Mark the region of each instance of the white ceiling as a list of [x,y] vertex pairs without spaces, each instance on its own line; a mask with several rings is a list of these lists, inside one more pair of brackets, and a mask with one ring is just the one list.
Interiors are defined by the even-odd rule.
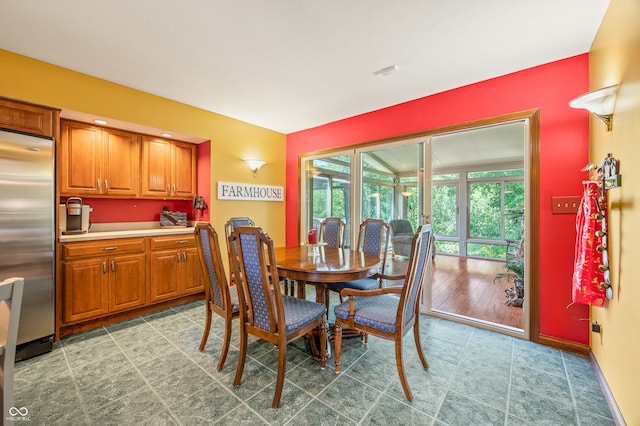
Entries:
[[[269,0],[98,0],[0,0],[0,48],[285,133],[294,132],[571,56],[588,52],[610,1],[606,0],[395,0]],[[397,70],[385,77],[373,75],[376,70],[397,64]]]

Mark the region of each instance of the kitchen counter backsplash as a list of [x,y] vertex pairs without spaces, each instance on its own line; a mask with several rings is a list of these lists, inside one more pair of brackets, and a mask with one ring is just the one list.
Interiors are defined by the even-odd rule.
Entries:
[[60,235],[60,242],[87,241],[103,239],[110,239],[131,237],[144,236],[180,234],[193,234],[194,230],[195,222],[190,221],[187,227],[173,227],[161,228],[159,222],[131,222],[109,223],[100,223],[92,224],[88,233],[71,235]]

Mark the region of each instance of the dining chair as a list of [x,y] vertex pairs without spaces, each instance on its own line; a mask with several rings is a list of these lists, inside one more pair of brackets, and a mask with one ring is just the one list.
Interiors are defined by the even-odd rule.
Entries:
[[238,249],[238,256],[233,258],[234,268],[240,278],[243,291],[238,291],[241,318],[240,325],[240,353],[233,386],[240,386],[247,353],[247,333],[278,346],[278,367],[276,385],[272,408],[278,408],[285,378],[287,343],[309,334],[319,327],[321,347],[321,369],[325,368],[327,335],[326,324],[326,310],[323,304],[281,294],[280,285],[272,285],[279,282],[274,248],[272,239],[258,227],[236,227],[230,238],[230,243],[234,243]]
[[4,425],[4,421],[9,415],[9,409],[14,405],[14,369],[17,338],[22,301],[24,282],[24,278],[15,277],[4,280],[0,284],[0,372],[1,410],[2,417],[0,423]]
[[195,227],[195,237],[201,265],[206,284],[205,289],[206,321],[199,349],[203,352],[209,336],[213,311],[225,319],[223,345],[218,363],[217,370],[223,369],[230,344],[232,320],[239,317],[239,305],[236,285],[229,285],[224,270],[217,232],[210,223],[199,222]]
[[326,243],[327,247],[336,248],[344,248],[345,234],[346,223],[340,218],[331,217],[323,220],[320,225],[319,241]]
[[[357,250],[380,257],[381,261],[379,272],[370,277],[351,281],[332,283],[327,284],[325,295],[325,300],[327,311],[329,311],[329,301],[330,291],[340,292],[343,288],[352,288],[362,290],[381,288],[384,279],[397,279],[402,277],[388,277],[384,275],[384,272],[386,264],[389,239],[389,225],[383,220],[370,218],[363,221],[360,225],[358,235],[358,241]],[[340,302],[343,301],[341,296]]]
[[403,348],[402,341],[405,334],[413,327],[415,343],[419,357],[424,369],[428,369],[428,364],[423,353],[420,340],[419,325],[419,318],[420,294],[429,268],[431,253],[433,245],[431,237],[431,225],[422,225],[413,238],[407,271],[403,287],[390,287],[371,290],[361,290],[346,288],[342,290],[341,295],[350,298],[334,308],[336,319],[334,332],[335,352],[335,371],[339,374],[341,352],[342,326],[395,342],[395,353],[397,369],[406,398],[411,401],[412,395],[405,376],[403,361]]
[[[234,230],[238,226],[255,226],[255,223],[248,217],[231,217],[225,224],[225,236],[226,240],[228,257],[230,262],[233,255],[237,255],[237,249],[231,246],[229,242],[229,237]],[[230,280],[233,284],[235,281],[235,276],[232,270],[230,276]]]

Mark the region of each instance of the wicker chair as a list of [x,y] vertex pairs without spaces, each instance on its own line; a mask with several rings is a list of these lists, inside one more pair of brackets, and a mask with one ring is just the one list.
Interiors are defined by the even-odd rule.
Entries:
[[411,223],[406,219],[394,219],[389,222],[391,230],[391,242],[394,255],[404,256],[408,257],[410,252],[412,240],[414,236],[414,232]]

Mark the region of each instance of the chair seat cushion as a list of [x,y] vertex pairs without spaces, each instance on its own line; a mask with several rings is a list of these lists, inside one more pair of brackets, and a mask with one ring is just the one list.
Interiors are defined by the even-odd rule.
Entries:
[[[392,295],[380,295],[369,297],[354,297],[355,308],[354,323],[363,325],[386,331],[395,332],[395,325],[398,309],[399,297]],[[349,313],[349,300],[347,300],[334,308],[336,318],[347,320]]]
[[326,309],[325,305],[299,298],[290,296],[282,295],[286,328],[286,333],[290,333],[305,326],[326,314]]
[[333,283],[329,284],[330,288],[338,291],[344,288],[349,288],[361,290],[368,290],[380,288],[380,284],[378,279],[366,278],[350,281]]

